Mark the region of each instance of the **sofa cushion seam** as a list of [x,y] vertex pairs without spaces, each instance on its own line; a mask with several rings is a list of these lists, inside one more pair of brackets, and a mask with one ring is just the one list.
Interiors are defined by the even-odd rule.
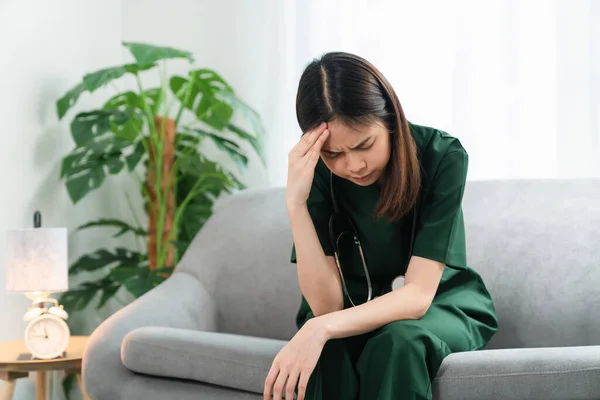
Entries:
[[470,375],[454,377],[436,378],[435,380],[439,382],[446,381],[465,379],[476,378],[501,377],[517,376],[540,375],[551,375],[569,373],[578,373],[594,371],[600,371],[600,367],[592,367],[588,368],[574,370],[544,371],[540,372],[514,373],[492,374],[482,375]]
[[[241,365],[243,366],[250,367],[262,368],[264,367],[258,365],[247,363],[231,360],[224,358],[220,358],[203,354],[197,354],[199,353],[195,354],[199,357],[203,357],[208,358],[214,360],[228,362]],[[173,349],[159,344],[152,344],[146,343],[146,345],[158,347],[165,350],[172,351],[173,351]],[[189,352],[183,352],[183,354],[189,354]],[[177,351],[178,353],[182,353],[181,351]],[[137,342],[140,343],[145,343],[143,342]],[[133,339],[129,339],[130,341]],[[135,339],[132,340],[135,341]]]

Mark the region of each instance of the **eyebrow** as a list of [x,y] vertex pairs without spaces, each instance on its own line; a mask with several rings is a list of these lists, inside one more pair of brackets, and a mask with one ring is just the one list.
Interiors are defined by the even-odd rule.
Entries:
[[[372,139],[372,136],[369,136],[369,137],[362,141],[360,143],[355,146],[350,149],[353,150],[363,145],[371,139]],[[328,149],[321,148],[323,149],[320,149],[324,152],[333,154],[334,153],[339,153],[339,152]]]

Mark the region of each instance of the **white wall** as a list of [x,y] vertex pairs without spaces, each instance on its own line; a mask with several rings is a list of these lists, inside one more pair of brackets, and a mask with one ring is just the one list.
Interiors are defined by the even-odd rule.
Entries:
[[[61,158],[72,148],[68,120],[58,122],[55,110],[55,101],[80,80],[83,74],[108,65],[121,63],[121,0],[94,2],[73,0],[45,1],[1,0],[0,5],[0,120],[2,124],[2,144],[0,148],[0,185],[2,192],[2,206],[0,210],[0,232],[12,228],[32,227],[34,210],[41,210],[43,226],[67,226],[71,233],[77,225],[104,214],[109,209],[123,209],[123,204],[101,191],[74,207],[69,200],[63,183],[58,181]],[[25,327],[22,316],[29,302],[22,295],[5,292],[4,239],[0,242],[0,340],[20,340]],[[105,242],[104,236],[93,233],[76,235],[70,234],[70,256],[72,260],[79,254],[94,249],[97,244]],[[19,380],[14,397],[18,400],[34,398],[34,386],[31,380]],[[94,106],[94,100],[84,95],[81,106]],[[53,378],[54,387],[59,382]]]

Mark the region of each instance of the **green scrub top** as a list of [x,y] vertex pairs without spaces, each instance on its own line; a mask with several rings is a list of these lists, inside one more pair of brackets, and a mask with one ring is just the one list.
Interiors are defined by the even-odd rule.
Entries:
[[[459,274],[464,274],[459,280],[466,284],[465,279],[471,283],[464,286],[464,290],[486,291],[484,287],[473,287],[483,285],[478,274],[467,266],[465,231],[461,204],[467,176],[468,155],[458,139],[441,130],[409,123],[410,130],[416,144],[422,177],[421,187],[417,207],[417,221],[412,255],[438,261],[447,266],[441,281],[446,281]],[[413,220],[413,214],[409,213],[399,221],[389,223],[384,217],[375,221],[372,217],[381,194],[380,186],[375,184],[364,187],[334,176],[334,190],[341,210],[351,218],[358,232],[373,288],[373,296],[380,295],[396,276],[405,274],[409,259],[409,251]],[[328,226],[333,207],[329,186],[329,168],[319,159],[307,204],[310,215],[325,254],[332,257],[333,251],[330,243]],[[340,245],[340,260],[347,287],[355,304],[363,304],[367,297],[367,285],[362,262],[357,247],[349,243]],[[314,315],[303,296],[296,320],[298,328]],[[296,263],[295,246],[292,246],[291,262]],[[344,309],[351,305],[344,294]],[[442,283],[437,295],[445,289]]]

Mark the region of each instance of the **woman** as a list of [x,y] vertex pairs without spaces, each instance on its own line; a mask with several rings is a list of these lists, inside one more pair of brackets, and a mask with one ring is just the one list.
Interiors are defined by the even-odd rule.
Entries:
[[452,352],[470,351],[484,348],[497,330],[497,320],[492,300],[480,276],[467,265],[464,224],[461,204],[467,172],[468,157],[459,140],[442,131],[408,122],[392,86],[372,64],[355,55],[334,51],[313,62],[302,72],[297,95],[297,118],[304,136],[290,152],[286,200],[294,242],[291,259],[297,266],[299,283],[303,296],[296,320],[299,330],[276,357],[265,381],[264,399],[291,399],[297,392],[298,399],[353,400],[432,399],[431,383],[445,357]]

